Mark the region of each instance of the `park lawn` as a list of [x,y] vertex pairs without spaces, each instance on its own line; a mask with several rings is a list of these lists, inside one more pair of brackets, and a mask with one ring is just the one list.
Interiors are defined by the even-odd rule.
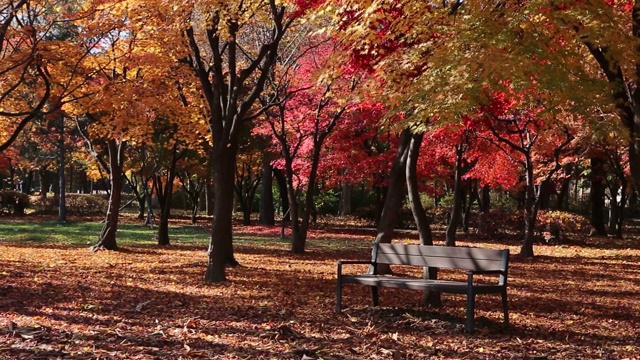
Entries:
[[[4,221],[0,223],[0,358],[15,359],[318,359],[452,359],[640,359],[640,248],[638,240],[588,239],[586,244],[536,246],[537,259],[531,260],[512,255],[509,280],[510,328],[503,331],[499,295],[477,296],[476,335],[464,334],[465,297],[443,294],[444,308],[435,310],[420,306],[420,292],[381,288],[381,308],[371,308],[366,287],[345,285],[343,314],[334,313],[336,260],[341,259],[367,259],[372,235],[365,232],[312,230],[307,255],[290,255],[287,241],[279,239],[279,227],[236,227],[236,256],[242,266],[228,270],[229,283],[204,285],[207,231],[180,223],[171,228],[174,244],[161,249],[153,245],[153,231],[134,224],[125,224],[120,234],[123,251],[92,253],[89,248],[101,226],[96,223],[72,223],[61,227],[49,222]],[[460,244],[496,248],[509,247],[514,255],[518,253],[518,242],[494,243],[462,236]]]

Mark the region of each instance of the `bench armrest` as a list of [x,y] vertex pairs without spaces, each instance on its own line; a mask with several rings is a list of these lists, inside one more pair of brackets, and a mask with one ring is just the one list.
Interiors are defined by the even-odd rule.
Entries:
[[373,262],[370,260],[341,260],[337,262],[337,271],[338,279],[342,274],[342,266],[347,264],[351,265],[352,264],[364,264],[373,265]]
[[[473,286],[473,276],[475,275],[488,274],[492,274],[501,275],[506,277],[506,272],[503,270],[471,270],[467,272],[468,279],[467,282],[468,287],[469,286]],[[504,285],[501,280],[499,285]]]

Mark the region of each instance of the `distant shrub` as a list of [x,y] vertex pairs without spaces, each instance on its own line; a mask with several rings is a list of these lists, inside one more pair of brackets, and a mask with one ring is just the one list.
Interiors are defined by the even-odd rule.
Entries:
[[6,214],[21,215],[25,215],[25,210],[29,204],[29,199],[28,195],[20,192],[12,191],[0,190],[0,213]]
[[554,243],[566,242],[569,234],[573,234],[582,239],[587,233],[589,231],[590,225],[589,219],[581,215],[560,211],[539,211],[537,218],[537,227],[542,235],[543,239],[548,243]]
[[[72,194],[66,194],[65,201],[67,213],[73,215],[97,215],[105,213],[109,202],[101,195],[87,194]],[[37,213],[43,213],[47,214],[52,213],[57,213],[58,209],[58,198],[49,197],[43,200],[41,197],[32,197],[31,203]]]

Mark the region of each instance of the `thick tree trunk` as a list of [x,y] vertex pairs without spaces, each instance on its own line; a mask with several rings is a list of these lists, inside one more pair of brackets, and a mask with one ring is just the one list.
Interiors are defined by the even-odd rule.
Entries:
[[462,146],[463,145],[456,145],[456,161],[455,168],[454,193],[450,220],[446,230],[446,246],[455,246],[456,231],[462,214],[462,199],[464,195],[462,183],[462,176],[464,171],[462,162],[463,160],[462,156],[464,152]]
[[352,201],[351,203],[353,185],[347,181],[343,181],[341,185],[341,190],[339,208],[339,216],[347,216],[352,214]]
[[275,225],[275,213],[273,193],[273,169],[267,156],[263,157],[261,192],[260,201],[260,206],[259,223],[263,225],[267,225],[271,226]]
[[540,182],[539,187],[540,206],[539,209],[541,210],[545,210],[549,209],[552,190],[551,192],[552,183],[548,180],[547,180]]
[[234,257],[233,248],[232,225],[232,220],[234,196],[234,184],[237,148],[237,143],[230,143],[226,146],[218,141],[212,154],[215,201],[213,215],[213,220],[211,237],[208,250],[208,262],[205,277],[205,282],[220,282],[226,280],[225,266],[234,266],[238,264]]
[[101,249],[114,250],[118,249],[116,238],[121,200],[123,180],[123,175],[124,151],[126,143],[117,141],[113,139],[109,139],[107,143],[110,161],[109,160],[110,193],[107,212],[105,222],[97,244],[93,248],[94,251]]
[[591,185],[590,200],[591,213],[590,222],[591,227],[589,236],[606,236],[607,234],[604,220],[605,216],[604,210],[605,206],[605,190],[604,181],[605,177],[604,170],[604,161],[598,158],[592,157],[590,160],[591,170],[590,181]]
[[488,185],[484,185],[481,190],[481,194],[479,197],[479,211],[482,212],[489,212],[491,205],[490,186]]

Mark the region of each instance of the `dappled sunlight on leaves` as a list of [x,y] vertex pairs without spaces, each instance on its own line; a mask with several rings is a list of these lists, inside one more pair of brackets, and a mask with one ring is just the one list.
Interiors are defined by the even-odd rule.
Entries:
[[[401,359],[446,358],[488,359],[503,358],[575,359],[634,358],[640,351],[640,305],[637,300],[640,270],[640,251],[632,240],[588,239],[586,244],[536,246],[535,260],[512,256],[509,289],[511,328],[503,330],[499,297],[487,295],[477,297],[476,335],[464,334],[465,296],[443,294],[444,306],[441,310],[421,307],[419,291],[381,289],[381,307],[371,307],[367,288],[347,285],[344,290],[344,312],[339,315],[334,313],[336,259],[367,259],[373,235],[357,231],[321,229],[313,230],[307,255],[291,255],[289,239],[279,239],[280,227],[237,227],[236,256],[242,266],[228,269],[229,283],[210,285],[203,284],[206,256],[203,244],[177,244],[167,248],[127,245],[123,252],[91,252],[88,248],[40,243],[22,244],[0,240],[0,355],[10,358],[59,358],[152,359],[156,358],[293,359]],[[461,246],[506,247],[496,243],[472,242],[472,237],[464,237]],[[517,254],[517,244],[506,246]]]

